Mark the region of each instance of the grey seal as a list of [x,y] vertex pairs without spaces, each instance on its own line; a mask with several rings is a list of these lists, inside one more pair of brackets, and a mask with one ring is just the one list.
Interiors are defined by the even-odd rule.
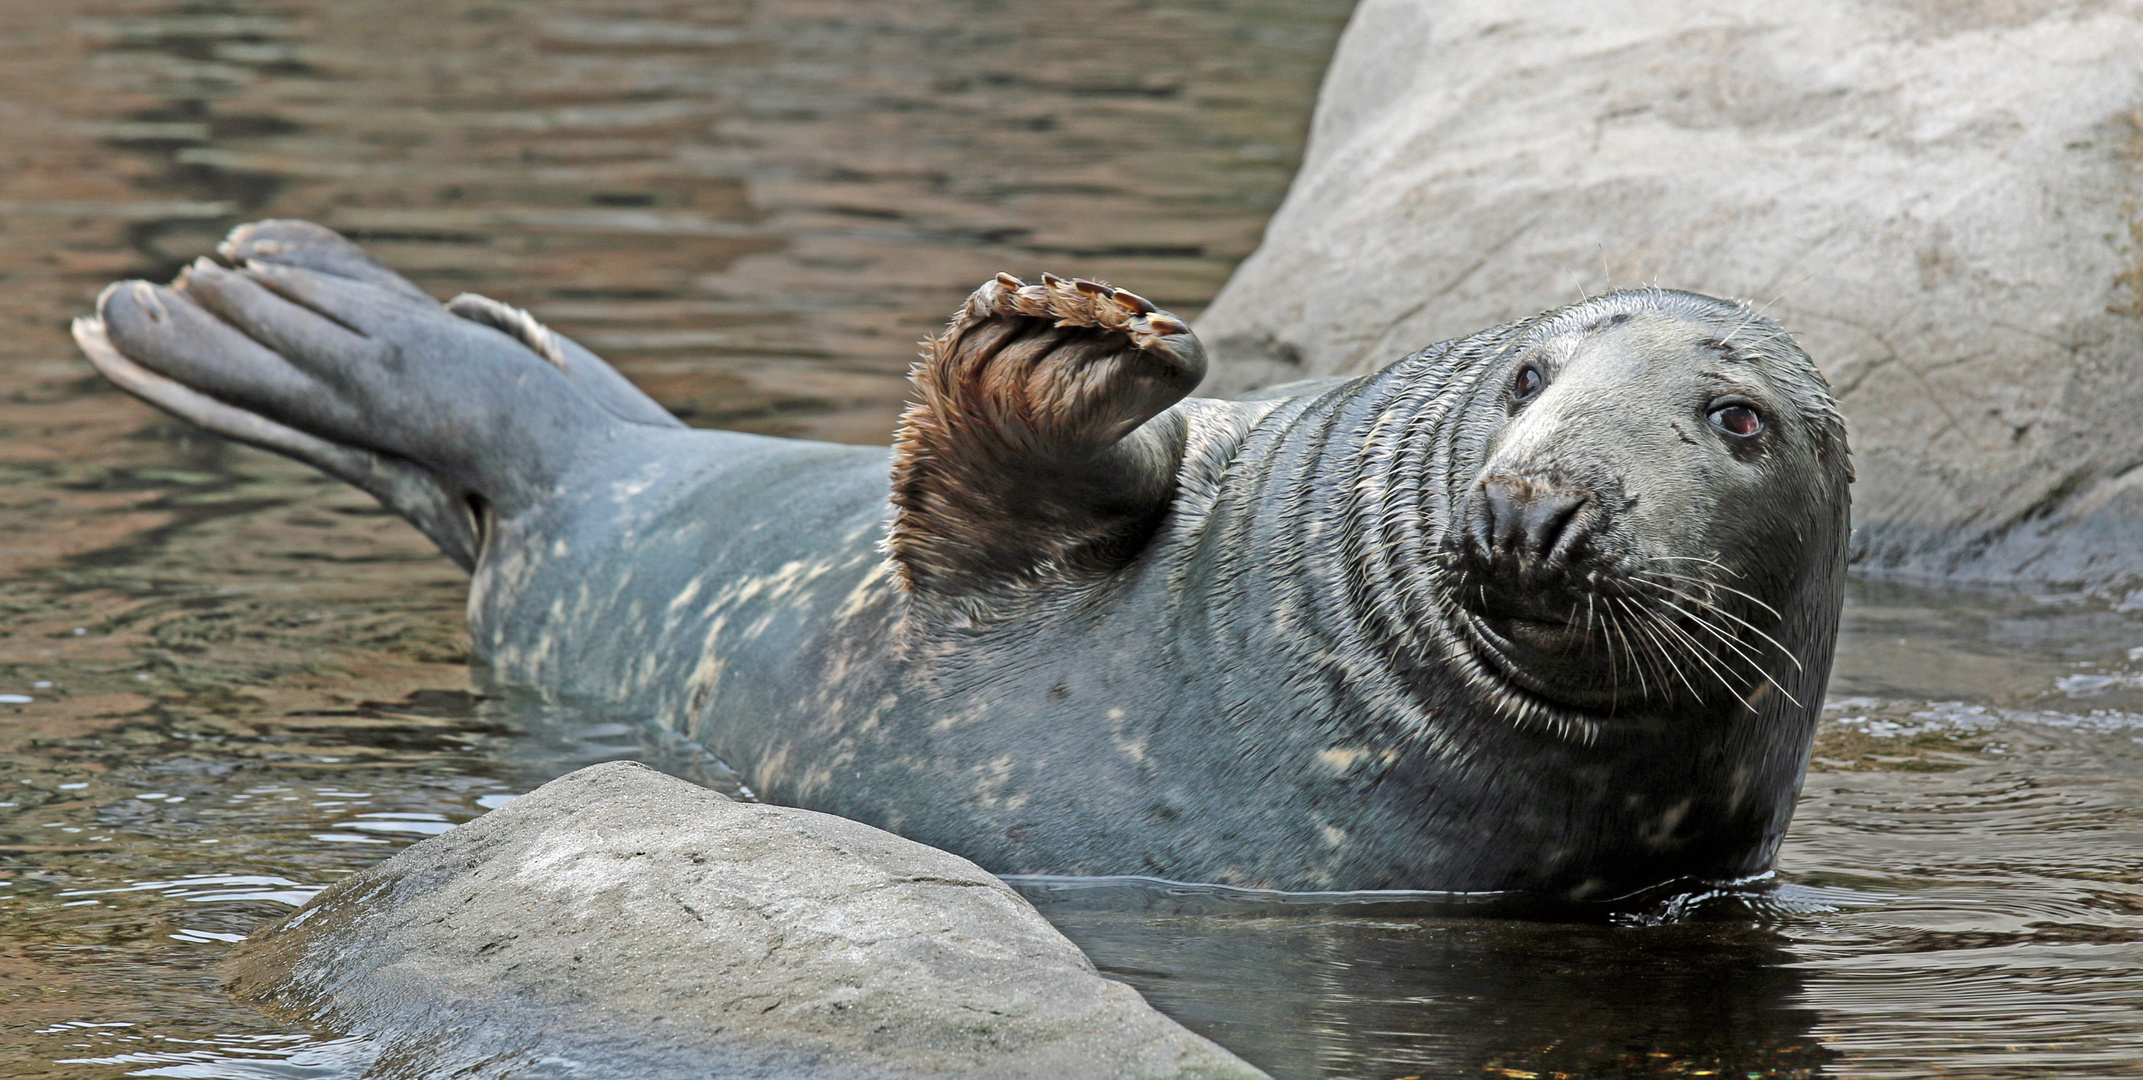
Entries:
[[1206,362],[1186,325],[1133,294],[1091,281],[987,281],[925,347],[893,451],[687,429],[593,355],[515,308],[469,295],[442,305],[321,226],[273,220],[244,227],[170,286],[119,282],[75,332],[95,366],[126,390],[211,430],[308,461],[377,495],[472,571],[469,628],[490,679],[576,695],[703,742],[770,801],[835,813],[944,848],[1000,873],[1147,875],[1254,887],[1490,891],[1596,901],[1675,879],[1756,875],[1771,865],[1803,777],[1842,602],[1850,474],[1845,430],[1821,374],[1784,331],[1740,305],[1665,289],[1621,291],[1422,349],[1375,373],[1229,401],[1187,398]]

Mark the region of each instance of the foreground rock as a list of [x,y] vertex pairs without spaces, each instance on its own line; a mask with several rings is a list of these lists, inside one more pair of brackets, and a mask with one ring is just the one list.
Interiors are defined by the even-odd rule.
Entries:
[[232,989],[275,1010],[298,1014],[380,1044],[374,1077],[1007,1077],[1257,1077],[1263,1074],[1152,1010],[1131,988],[1099,977],[1082,954],[1000,881],[964,860],[847,820],[799,810],[738,803],[632,763],[585,768],[338,884],[285,921],[254,934],[234,959]]
[[1217,360],[1207,393],[1377,366],[1418,347],[1618,286],[1656,284],[1751,300],[1779,319],[1826,369],[1849,416],[1860,481],[1855,490],[1856,557],[1865,566],[1956,581],[2060,583],[2105,589],[2143,584],[2143,282],[2143,3],[1955,3],[1825,0],[1786,6],[1753,0],[1696,5],[1663,0],[1364,0],[1342,41],[1320,97],[1306,162],[1261,248],[1239,271],[1197,326]]

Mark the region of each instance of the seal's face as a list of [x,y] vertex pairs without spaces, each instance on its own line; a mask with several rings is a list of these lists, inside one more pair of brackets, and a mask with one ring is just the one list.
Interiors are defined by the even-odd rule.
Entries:
[[1814,368],[1781,331],[1739,308],[1690,294],[1649,291],[1605,297],[1543,319],[1521,332],[1484,373],[1470,405],[1469,426],[1486,435],[1476,467],[1452,477],[1454,517],[1444,546],[1456,600],[1477,652],[1519,687],[1566,707],[1607,715],[1758,696],[1781,665],[1800,663],[1779,639],[1781,618],[1801,580],[1836,538],[1821,519],[1842,516],[1843,437]]

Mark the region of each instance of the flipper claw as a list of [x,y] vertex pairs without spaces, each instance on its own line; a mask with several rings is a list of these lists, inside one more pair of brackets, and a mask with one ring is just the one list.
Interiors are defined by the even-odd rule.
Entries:
[[1153,304],[1140,295],[1124,290],[1112,290],[1111,299],[1133,314],[1149,314],[1158,310]]

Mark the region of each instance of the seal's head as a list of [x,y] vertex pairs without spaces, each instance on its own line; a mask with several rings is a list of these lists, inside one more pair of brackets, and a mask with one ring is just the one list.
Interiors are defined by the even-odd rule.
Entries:
[[1643,289],[1604,296],[1522,324],[1481,370],[1463,422],[1477,451],[1449,476],[1452,513],[1442,554],[1461,622],[1473,651],[1527,696],[1591,715],[1653,714],[1804,690],[1811,644],[1821,639],[1826,664],[1842,565],[1849,470],[1844,426],[1819,370],[1780,328],[1742,307],[1690,293]]

